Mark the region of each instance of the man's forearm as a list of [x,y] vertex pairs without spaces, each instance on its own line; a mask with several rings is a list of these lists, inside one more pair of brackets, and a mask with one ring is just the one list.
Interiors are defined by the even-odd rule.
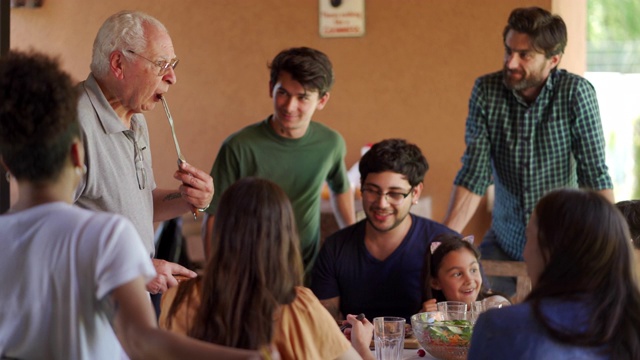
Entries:
[[166,221],[178,217],[191,210],[190,204],[187,203],[182,197],[180,191],[169,189],[155,189],[153,192],[153,202],[154,214],[153,218],[154,222]]
[[459,233],[462,233],[478,207],[482,197],[461,186],[454,185],[451,197],[449,208],[443,222],[444,225]]
[[353,193],[351,189],[341,194],[335,194],[332,192],[330,192],[330,198],[332,207],[338,226],[341,228],[351,225],[355,223],[355,213],[354,198]]
[[331,298],[323,300],[319,300],[320,302],[334,318],[337,322],[344,319],[340,311],[339,306],[339,297],[333,297],[335,298]]

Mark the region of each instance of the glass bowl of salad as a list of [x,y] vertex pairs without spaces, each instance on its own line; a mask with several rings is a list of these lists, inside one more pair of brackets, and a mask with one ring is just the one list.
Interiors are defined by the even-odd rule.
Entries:
[[467,358],[475,317],[471,312],[437,312],[425,312],[416,314],[411,317],[411,323],[414,335],[421,346],[430,354],[434,357],[441,360],[463,360]]

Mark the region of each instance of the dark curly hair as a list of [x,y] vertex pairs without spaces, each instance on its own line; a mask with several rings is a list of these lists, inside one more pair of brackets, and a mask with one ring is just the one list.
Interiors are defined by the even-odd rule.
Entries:
[[68,155],[70,145],[74,139],[80,136],[77,118],[77,93],[68,74],[62,71],[57,60],[40,53],[13,51],[0,59],[0,155],[11,173],[17,179],[38,182],[57,178]]
[[286,72],[291,74],[292,78],[301,84],[307,90],[318,91],[320,97],[324,96],[332,87],[334,80],[334,75],[331,63],[327,55],[320,51],[306,47],[298,47],[284,50],[279,53],[273,60],[269,66],[270,70],[270,79],[271,89],[278,82],[278,78],[281,72]]
[[389,171],[405,175],[412,188],[422,182],[429,167],[426,159],[418,146],[410,143],[403,139],[387,139],[374,144],[369,151],[364,154],[359,163],[359,168],[362,186],[369,173],[379,173]]

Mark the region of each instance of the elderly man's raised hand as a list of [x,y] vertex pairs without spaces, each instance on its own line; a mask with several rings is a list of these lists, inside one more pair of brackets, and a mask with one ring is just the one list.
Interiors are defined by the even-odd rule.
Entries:
[[179,170],[174,173],[174,178],[182,182],[182,184],[179,189],[182,197],[186,201],[191,204],[194,210],[207,208],[212,200],[214,192],[213,178],[205,172],[185,162],[180,164]]

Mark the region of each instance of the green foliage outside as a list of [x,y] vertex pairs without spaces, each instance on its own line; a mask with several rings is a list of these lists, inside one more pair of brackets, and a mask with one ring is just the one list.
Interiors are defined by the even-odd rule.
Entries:
[[640,179],[640,125],[640,117],[634,120],[633,127],[634,130],[633,135],[633,143],[634,149],[633,153],[634,157],[634,170],[633,168],[634,178],[636,179],[632,195],[632,199],[640,199],[640,187],[638,183],[638,179]]
[[640,22],[638,18],[640,15],[640,0],[587,0],[587,7],[588,16],[587,27],[587,38],[589,42],[612,41],[629,41],[640,40]]
[[[637,73],[640,68],[640,0],[587,0],[587,15],[588,67],[589,71],[609,71],[625,73]],[[632,198],[640,200],[640,117],[633,121],[633,149],[634,165],[633,174],[635,181],[632,192]],[[615,137],[611,136],[609,144],[615,143]]]

